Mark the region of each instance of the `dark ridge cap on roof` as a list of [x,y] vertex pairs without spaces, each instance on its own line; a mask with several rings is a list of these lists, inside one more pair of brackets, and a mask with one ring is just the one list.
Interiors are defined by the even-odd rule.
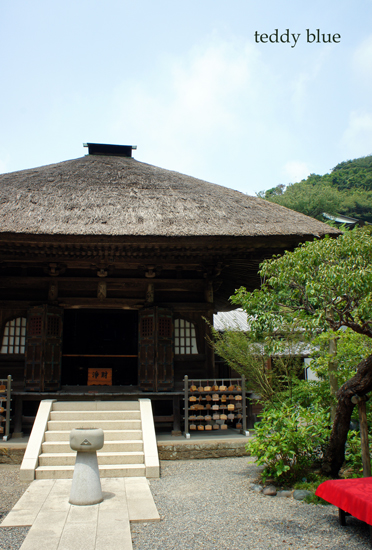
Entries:
[[271,202],[189,176],[143,163],[129,157],[91,155],[80,158],[26,170],[0,175],[0,209],[1,221],[0,232],[32,234],[145,236],[285,236],[323,236],[327,234],[339,234],[338,230],[318,221]]

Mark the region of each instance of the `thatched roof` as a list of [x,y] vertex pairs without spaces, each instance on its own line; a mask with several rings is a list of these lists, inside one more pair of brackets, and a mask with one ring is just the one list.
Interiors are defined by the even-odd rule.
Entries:
[[32,169],[0,175],[0,212],[1,218],[0,233],[67,235],[97,235],[138,236],[152,235],[169,237],[180,236],[277,236],[282,235],[305,236],[321,236],[327,233],[339,233],[330,227],[313,219],[270,202],[175,172],[159,168],[125,157],[89,155],[77,159]]

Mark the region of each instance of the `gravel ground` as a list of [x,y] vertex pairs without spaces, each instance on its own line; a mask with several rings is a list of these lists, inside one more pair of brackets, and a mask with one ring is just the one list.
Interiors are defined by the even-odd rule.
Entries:
[[263,550],[277,548],[284,550],[327,549],[337,550],[370,548],[368,526],[354,518],[347,518],[347,527],[338,526],[338,510],[332,506],[312,505],[286,498],[264,496],[249,489],[251,483],[257,478],[258,469],[247,457],[183,461],[163,461],[161,465],[161,479],[151,481],[152,492],[162,521],[158,523],[138,524],[132,525],[133,550]]
[[[162,519],[161,523],[132,524],[133,550],[262,550],[278,548],[284,550],[305,550],[309,549],[356,550],[370,549],[368,526],[353,518],[347,518],[347,527],[339,527],[337,509],[332,506],[311,505],[285,498],[263,496],[250,490],[250,484],[257,479],[258,469],[247,457],[186,461],[161,461],[161,479],[151,481],[152,492]],[[19,465],[0,465],[0,518],[4,517],[24,492],[28,484],[19,481]],[[0,550],[19,550],[29,528],[0,528]]]
[[[16,465],[0,464],[0,523],[23,494],[29,484],[20,481],[19,477],[20,465]],[[0,528],[0,550],[18,550],[21,546],[29,530],[29,527],[8,527],[6,528]]]

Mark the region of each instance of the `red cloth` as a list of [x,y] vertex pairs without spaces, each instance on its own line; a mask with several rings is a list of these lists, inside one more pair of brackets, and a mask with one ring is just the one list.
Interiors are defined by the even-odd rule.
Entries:
[[366,478],[331,480],[322,483],[317,489],[315,494],[320,497],[370,525],[372,525],[372,477]]

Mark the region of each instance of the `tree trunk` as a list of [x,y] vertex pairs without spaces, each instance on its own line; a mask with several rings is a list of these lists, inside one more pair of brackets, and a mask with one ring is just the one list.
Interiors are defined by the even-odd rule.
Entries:
[[324,456],[322,467],[322,471],[324,475],[336,478],[345,458],[345,445],[351,417],[355,405],[350,401],[353,395],[363,396],[372,390],[372,354],[358,365],[356,374],[341,387],[337,394],[338,400],[335,417],[329,443]]
[[[331,357],[328,366],[330,385],[331,395],[336,398],[338,390],[338,386],[337,375],[338,365],[336,360],[337,348],[337,342],[335,338],[332,338],[329,343],[329,353]],[[334,422],[336,413],[336,404],[332,399],[331,404],[331,421]]]

